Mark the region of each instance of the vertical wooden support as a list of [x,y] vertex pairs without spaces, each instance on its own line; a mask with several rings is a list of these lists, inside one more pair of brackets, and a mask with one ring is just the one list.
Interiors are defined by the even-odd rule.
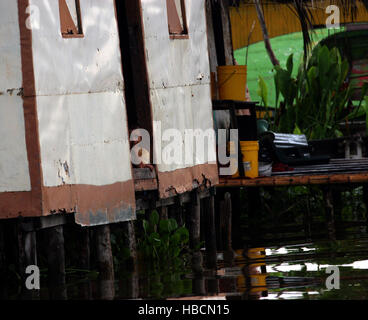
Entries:
[[97,257],[97,261],[99,273],[100,298],[104,300],[111,300],[115,297],[114,282],[114,270],[112,253],[110,237],[110,229],[109,225],[103,225],[95,228],[96,253]]
[[366,231],[368,234],[368,184],[363,184],[363,201],[365,205],[366,209],[365,213],[366,227]]
[[[76,225],[77,231],[77,241],[76,246],[77,244],[78,257],[76,260],[76,265],[78,269],[86,270],[90,270],[90,230],[88,227],[82,228]],[[86,283],[81,284],[79,288],[79,295],[82,300],[90,300],[92,297],[91,287],[89,282],[84,282]]]
[[247,189],[248,197],[248,211],[250,236],[251,240],[251,245],[256,246],[258,245],[258,241],[261,235],[260,233],[261,225],[261,216],[262,212],[261,211],[262,201],[260,195],[260,187],[251,187]]
[[[305,211],[304,212],[304,229],[306,241],[311,241],[312,239],[312,215],[310,201],[310,194],[308,194],[307,205],[307,207]],[[310,188],[309,187],[308,192],[310,192]]]
[[136,238],[135,234],[134,221],[123,222],[122,226],[124,233],[126,236],[126,241],[125,245],[129,248],[130,254],[130,259],[128,268],[132,273],[128,286],[129,296],[134,299],[139,297],[139,288],[138,265],[138,260],[137,247]]
[[225,58],[226,65],[234,65],[234,58],[233,51],[232,38],[231,27],[229,11],[229,0],[220,0],[221,10],[222,25],[223,33],[224,48]]
[[227,191],[224,196],[224,215],[225,219],[224,242],[225,247],[224,248],[224,259],[227,264],[231,266],[233,265],[234,261],[234,255],[232,245],[232,207],[231,194]]
[[4,300],[8,298],[7,293],[7,275],[6,259],[5,238],[5,226],[3,221],[0,221],[0,300]]
[[60,225],[55,227],[45,229],[43,234],[44,236],[43,240],[46,246],[46,251],[48,263],[48,275],[49,289],[50,299],[54,299],[61,300],[67,299],[67,292],[65,284],[65,261],[64,242],[63,227],[64,226]]
[[334,209],[332,192],[331,187],[328,187],[328,186],[323,188],[323,194],[325,206],[325,214],[328,233],[329,238],[332,240],[336,240],[336,235],[334,219]]
[[167,206],[163,206],[158,209],[160,217],[160,219],[165,220],[169,219],[168,218],[168,213],[169,211]]
[[215,215],[215,201],[214,196],[212,193],[209,197],[203,200],[204,207],[205,227],[206,233],[205,231],[207,258],[207,267],[210,269],[217,269],[217,253],[216,238]]
[[169,207],[169,218],[172,218],[176,220],[178,224],[178,226],[183,226],[184,224],[184,212],[183,207],[181,203],[182,202],[178,200],[176,204]]
[[33,221],[24,224],[22,220],[15,221],[15,227],[17,240],[18,256],[18,271],[21,277],[22,285],[22,291],[21,295],[22,299],[36,299],[39,295],[39,290],[29,290],[25,287],[25,283],[27,276],[26,272],[26,268],[31,265],[37,265],[37,260],[36,237],[36,233],[33,229]]
[[190,238],[190,247],[193,249],[197,249],[193,253],[192,263],[193,271],[198,274],[203,274],[203,266],[202,255],[199,248],[200,244],[200,227],[201,219],[200,221],[201,211],[201,203],[198,192],[194,190],[193,194],[193,198],[191,203],[190,222],[189,226]]

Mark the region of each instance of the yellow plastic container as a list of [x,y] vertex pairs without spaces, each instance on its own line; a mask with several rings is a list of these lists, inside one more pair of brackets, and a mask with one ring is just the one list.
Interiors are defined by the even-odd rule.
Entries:
[[247,66],[241,66],[237,65],[235,66],[218,66],[217,70],[218,76],[218,81],[219,100],[231,100],[246,101],[246,90],[247,70]]
[[[232,158],[231,157],[230,164],[231,172],[236,172],[231,176],[234,178],[235,178],[239,177],[238,166],[238,159]],[[229,154],[232,156],[236,154],[235,142],[234,141],[230,141],[228,142]]]
[[258,141],[240,141],[241,153],[242,151],[243,158],[243,162],[250,162],[250,170],[245,172],[245,176],[250,178],[254,178],[258,177],[258,156],[259,146]]

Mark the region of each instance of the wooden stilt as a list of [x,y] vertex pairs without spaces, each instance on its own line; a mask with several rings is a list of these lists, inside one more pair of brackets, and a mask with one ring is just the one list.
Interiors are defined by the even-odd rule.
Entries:
[[368,184],[363,184],[363,201],[365,205],[366,209],[365,213],[366,227],[366,231],[368,234]]
[[[312,239],[312,227],[311,229],[312,223],[312,215],[310,201],[310,196],[308,193],[307,205],[306,209],[304,212],[304,230],[306,241],[311,241]],[[310,193],[310,190],[309,191]]]
[[50,299],[54,299],[61,300],[67,299],[67,293],[65,283],[65,261],[64,242],[63,227],[62,225],[50,228],[43,230],[44,242],[46,246],[46,250],[48,262],[48,275],[49,289]]
[[169,211],[167,206],[163,206],[161,207],[160,207],[158,211],[159,211],[160,219],[163,220],[167,220],[168,218],[168,211]]
[[132,272],[131,278],[129,279],[128,286],[129,296],[134,299],[139,297],[139,288],[138,265],[138,260],[137,247],[136,238],[135,234],[134,221],[123,222],[122,225],[123,230],[126,237],[125,245],[129,248],[130,253],[129,266],[127,266],[129,271]]
[[[86,270],[90,270],[90,230],[88,227],[82,228],[78,226],[74,226],[76,227],[77,241],[76,246],[77,244],[77,249],[78,257],[75,261],[78,269]],[[92,299],[92,293],[91,286],[89,282],[85,282],[79,286],[79,295],[82,300],[88,300]]]
[[99,273],[99,280],[100,298],[104,300],[112,300],[115,294],[114,287],[114,270],[112,252],[111,248],[110,233],[110,229],[109,225],[103,225],[95,228],[96,253],[97,257],[97,261]]
[[233,212],[232,217],[232,238],[233,246],[236,248],[242,248],[243,243],[242,239],[241,226],[242,202],[240,198],[240,188],[234,188],[230,190],[232,191],[231,192],[232,208],[236,208],[236,212]]
[[205,232],[206,241],[207,264],[208,269],[217,269],[217,253],[216,238],[215,215],[215,202],[214,195],[211,196],[203,200],[204,207],[205,227],[206,225]]
[[4,300],[8,298],[7,291],[7,275],[6,258],[5,237],[5,226],[3,221],[0,221],[0,284],[1,282],[0,289],[0,300]]
[[251,244],[257,246],[260,235],[261,219],[261,213],[262,215],[261,209],[262,203],[260,195],[260,188],[256,187],[252,188],[248,188],[247,190],[248,196],[248,211],[250,236],[251,240]]
[[190,238],[190,247],[195,250],[193,253],[192,262],[192,266],[194,273],[199,274],[203,274],[203,261],[199,246],[200,246],[200,228],[201,202],[197,191],[193,191],[193,198],[191,203],[191,207],[189,228]]
[[323,189],[323,193],[325,205],[325,214],[328,233],[330,239],[332,240],[336,240],[336,235],[334,219],[334,209],[332,191],[330,187],[324,187]]
[[232,208],[231,195],[228,191],[224,196],[224,216],[225,220],[224,241],[225,246],[224,249],[224,258],[225,262],[231,266],[233,265],[234,261],[234,255],[232,245]]
[[176,220],[178,224],[178,226],[183,226],[185,222],[184,221],[184,209],[182,203],[178,200],[176,204],[169,207],[168,206],[169,212],[169,218],[172,218]]

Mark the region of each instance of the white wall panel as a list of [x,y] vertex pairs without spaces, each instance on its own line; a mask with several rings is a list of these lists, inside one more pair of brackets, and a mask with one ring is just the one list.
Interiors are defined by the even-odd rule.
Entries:
[[[207,41],[205,7],[205,0],[185,0],[189,39],[170,39],[168,28],[166,4],[166,0],[141,0],[142,6],[145,41],[152,107],[154,121],[161,121],[162,130],[174,128],[179,130],[184,134],[184,129],[204,129],[213,128],[212,105],[210,91],[210,74]],[[187,167],[189,165],[166,165],[162,163],[158,167],[160,172],[165,172]],[[158,134],[154,131],[155,147],[155,152],[160,152],[160,146]],[[212,144],[212,151],[215,151],[215,144]],[[162,149],[168,144],[163,143]],[[207,162],[198,162],[202,164]]]
[[125,112],[122,108],[121,94],[115,93],[98,93],[96,94],[87,94],[37,97],[37,108],[39,119],[42,166],[45,186],[57,186],[65,184],[79,184],[106,185],[131,179],[130,160],[128,150],[129,146],[126,132],[121,129],[121,124],[126,122]]
[[0,192],[21,191],[27,191],[31,190],[26,146],[25,139],[24,117],[23,110],[23,101],[21,96],[22,78],[20,43],[20,37],[17,1],[9,1],[0,1],[0,14],[1,18],[0,31],[0,123]]
[[63,38],[60,29],[58,0],[29,0],[40,9],[40,28],[33,30],[33,50],[40,135],[42,166],[45,186],[56,186],[64,184],[87,184],[101,186],[132,179],[129,144],[127,138],[127,126],[118,31],[113,0],[80,0],[84,38]]

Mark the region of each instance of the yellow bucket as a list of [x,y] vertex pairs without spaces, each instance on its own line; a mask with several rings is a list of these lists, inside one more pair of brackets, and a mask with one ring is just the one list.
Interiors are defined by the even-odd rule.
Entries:
[[250,178],[254,178],[258,177],[258,156],[259,146],[258,141],[240,141],[241,153],[242,151],[243,158],[243,162],[249,162],[250,164],[250,170],[245,172],[245,176]]
[[218,66],[217,70],[218,74],[218,80],[219,100],[231,100],[246,101],[246,88],[247,70],[247,66],[241,66],[237,65],[235,66]]
[[[231,172],[236,172],[231,176],[234,178],[235,178],[239,177],[238,166],[238,159],[232,158],[230,160],[230,164]],[[234,141],[230,141],[228,142],[229,154],[232,156],[234,156],[236,154],[235,143]]]

